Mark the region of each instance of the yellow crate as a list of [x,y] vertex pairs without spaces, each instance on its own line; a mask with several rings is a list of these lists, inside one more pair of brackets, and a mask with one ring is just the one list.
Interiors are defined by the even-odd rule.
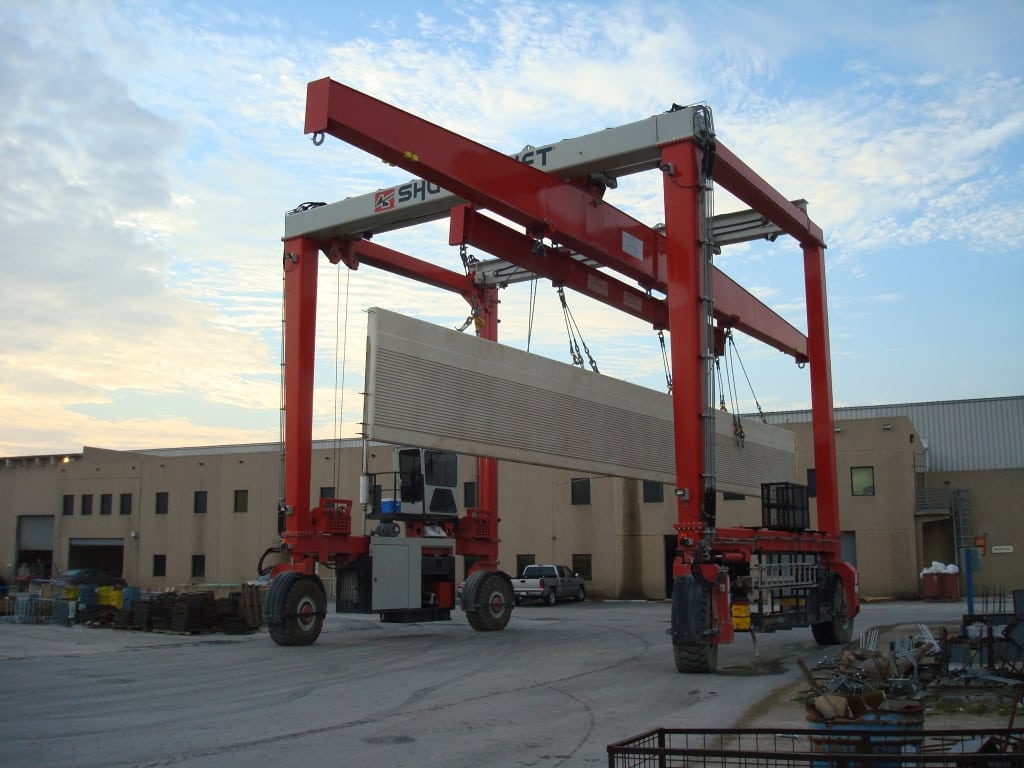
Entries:
[[103,606],[111,606],[120,609],[122,606],[123,593],[121,589],[113,586],[99,586],[97,589],[97,604]]
[[734,603],[732,606],[732,617],[734,630],[739,631],[749,631],[751,624],[751,615],[750,608],[748,603]]

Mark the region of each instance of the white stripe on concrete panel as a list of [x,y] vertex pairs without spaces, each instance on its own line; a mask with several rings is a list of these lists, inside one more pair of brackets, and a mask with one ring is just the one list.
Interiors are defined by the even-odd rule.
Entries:
[[[426,447],[598,474],[675,483],[671,400],[668,395],[377,308],[369,314],[364,422],[367,435],[373,440]],[[790,431],[745,421],[746,442],[740,447],[734,438],[731,418],[718,418],[715,423],[719,489],[759,495],[761,483],[795,480],[795,438]]]

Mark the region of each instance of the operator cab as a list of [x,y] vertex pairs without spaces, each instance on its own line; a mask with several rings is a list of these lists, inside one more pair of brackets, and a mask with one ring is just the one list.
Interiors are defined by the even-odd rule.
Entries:
[[413,448],[396,449],[402,511],[407,513],[431,516],[456,516],[458,512],[454,493],[458,483],[458,456],[452,452]]
[[458,486],[458,454],[447,451],[410,447],[394,448],[394,472],[369,474],[367,519],[418,521],[455,520],[459,512],[455,494]]

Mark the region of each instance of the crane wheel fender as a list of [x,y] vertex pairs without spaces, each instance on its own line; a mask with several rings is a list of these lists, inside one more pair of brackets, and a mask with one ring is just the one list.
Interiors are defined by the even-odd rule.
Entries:
[[280,547],[268,547],[263,553],[258,560],[257,569],[258,575],[262,577],[270,573],[273,569],[273,565],[269,566],[264,565],[267,556],[273,553],[279,553],[282,551]]

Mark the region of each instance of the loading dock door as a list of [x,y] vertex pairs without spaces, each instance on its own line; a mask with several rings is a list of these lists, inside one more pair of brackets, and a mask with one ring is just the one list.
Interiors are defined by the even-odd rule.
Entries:
[[32,578],[49,578],[52,572],[54,515],[20,515],[17,522],[17,561],[16,575],[19,582],[26,583]]
[[116,576],[122,576],[123,564],[124,543],[123,539],[97,539],[71,538],[69,544],[68,569],[79,568],[97,568]]

